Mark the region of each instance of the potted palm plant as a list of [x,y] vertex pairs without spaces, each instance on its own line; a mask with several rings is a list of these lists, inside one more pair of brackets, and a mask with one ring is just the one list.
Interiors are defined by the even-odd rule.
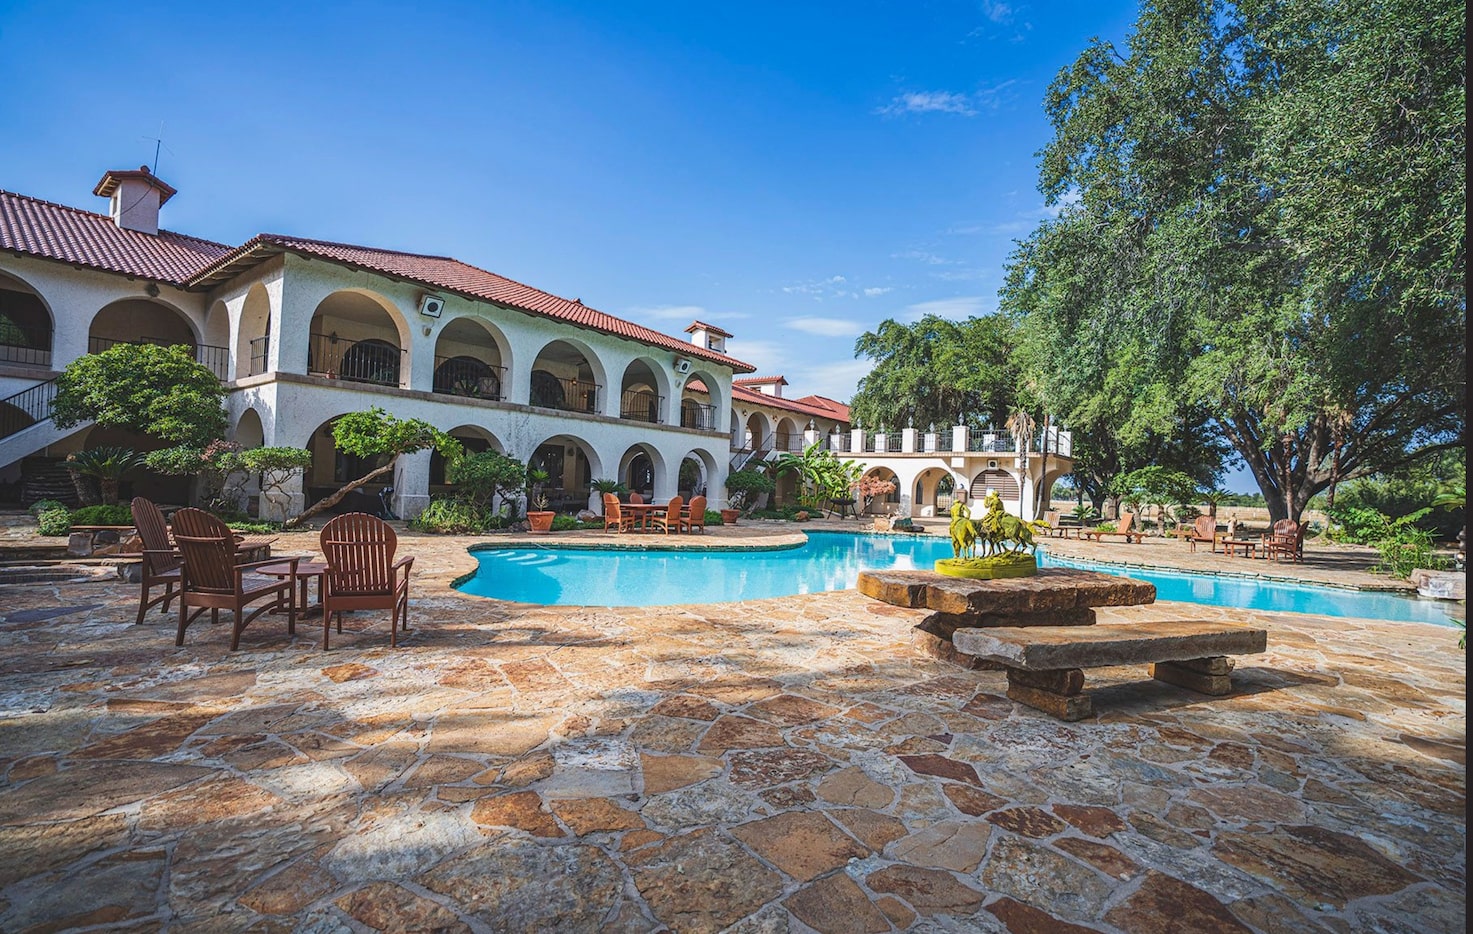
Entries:
[[535,533],[546,533],[550,531],[555,512],[547,509],[548,500],[543,488],[550,476],[547,471],[539,469],[529,469],[527,473],[529,484],[529,508],[527,512],[527,518],[531,531]]

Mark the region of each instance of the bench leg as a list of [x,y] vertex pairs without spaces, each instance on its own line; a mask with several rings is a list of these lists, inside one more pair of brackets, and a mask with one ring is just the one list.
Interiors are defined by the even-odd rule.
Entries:
[[1153,664],[1151,670],[1152,677],[1157,680],[1208,695],[1221,696],[1231,693],[1230,673],[1234,664],[1233,660],[1224,656],[1210,657]]
[[1092,716],[1092,703],[1090,697],[1083,693],[1084,673],[1081,668],[1044,671],[1029,671],[1008,667],[1008,698],[1035,708],[1065,721],[1073,722]]

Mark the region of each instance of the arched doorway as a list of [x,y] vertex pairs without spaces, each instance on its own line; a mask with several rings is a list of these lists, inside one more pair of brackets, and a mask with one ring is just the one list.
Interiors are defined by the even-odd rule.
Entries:
[[[340,415],[318,424],[302,446],[312,452],[312,465],[304,472],[303,483],[307,506],[311,505],[335,492],[344,485],[363,476],[387,463],[387,457],[364,458],[338,451],[335,446],[332,431],[333,424]],[[356,512],[379,513],[381,507],[380,492],[392,483],[392,472],[386,474],[347,495],[330,511],[334,514]]]
[[0,362],[49,368],[52,358],[53,324],[50,312],[39,293],[17,278],[0,273]]
[[601,465],[593,448],[581,438],[565,434],[552,437],[538,446],[528,460],[529,470],[543,470],[549,475],[543,490],[548,499],[548,508],[559,512],[576,512],[588,507],[592,480],[598,476]]
[[558,340],[545,345],[534,360],[531,376],[530,404],[538,407],[594,414],[600,411],[601,378],[592,353],[568,341]]
[[271,322],[270,297],[265,287],[258,283],[250,287],[242,307],[236,344],[236,379],[263,374],[268,371]]
[[664,459],[656,449],[649,445],[637,444],[626,450],[620,460],[619,480],[633,493],[638,493],[649,501],[655,496],[658,479],[664,471]]
[[1005,508],[1016,515],[1019,511],[1021,490],[1017,479],[1011,474],[999,468],[990,467],[976,475],[971,484],[968,493],[969,499],[974,502],[983,499],[988,492],[995,491],[1003,502]]
[[919,474],[915,482],[913,502],[918,514],[922,516],[941,516],[946,514],[955,500],[956,480],[950,471],[942,468],[932,467]]
[[877,467],[866,472],[861,479],[872,479],[888,481],[894,486],[890,492],[873,496],[869,501],[867,505],[862,503],[865,514],[876,515],[893,515],[898,511],[901,500],[901,487],[898,476],[890,469],[883,467]]
[[[490,432],[482,427],[474,425],[461,425],[446,432],[452,437],[458,440],[467,453],[476,453],[492,450],[504,453],[504,448],[500,441]],[[445,458],[437,451],[432,451],[429,466],[429,481],[431,495],[450,492],[453,488],[447,478],[447,466]]]
[[216,301],[211,306],[206,316],[203,331],[203,338],[197,349],[196,360],[209,367],[220,380],[229,380],[232,376],[230,356],[230,329],[229,312],[224,302]]
[[477,318],[462,316],[447,323],[436,339],[435,367],[432,390],[437,393],[493,400],[505,399],[506,377],[506,341],[490,326]]
[[161,346],[186,346],[198,360],[199,346],[193,326],[183,314],[162,303],[145,299],[126,299],[108,304],[96,313],[89,327],[88,353],[99,353],[119,344],[151,344]]
[[632,361],[626,368],[621,381],[620,414],[621,418],[657,424],[664,422],[664,408],[668,393],[669,380],[663,369],[652,360],[642,358]]
[[407,363],[403,349],[407,343],[407,332],[397,311],[387,299],[367,291],[343,290],[331,294],[318,304],[309,327],[308,374],[357,382],[389,386],[401,386],[405,383]]

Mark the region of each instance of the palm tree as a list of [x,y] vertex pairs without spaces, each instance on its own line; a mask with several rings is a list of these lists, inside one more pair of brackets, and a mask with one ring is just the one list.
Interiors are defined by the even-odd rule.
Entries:
[[98,481],[101,502],[105,505],[117,504],[120,480],[124,475],[142,465],[144,457],[128,447],[105,446],[69,454],[64,465],[75,475],[91,477]]

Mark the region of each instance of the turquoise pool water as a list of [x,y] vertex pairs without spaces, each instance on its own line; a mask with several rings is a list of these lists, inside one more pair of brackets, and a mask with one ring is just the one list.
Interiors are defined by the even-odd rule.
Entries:
[[[777,551],[664,552],[555,549],[498,549],[473,552],[480,565],[474,576],[459,586],[462,592],[505,600],[550,605],[643,606],[736,601],[853,588],[861,569],[929,569],[935,559],[952,556],[949,541],[936,537],[881,536],[839,532],[810,532],[805,546]],[[1085,567],[1145,580],[1157,585],[1158,599],[1221,606],[1451,625],[1439,602],[1392,595],[1183,573],[1115,569],[1081,562],[1055,560],[1043,553],[1040,564]]]

